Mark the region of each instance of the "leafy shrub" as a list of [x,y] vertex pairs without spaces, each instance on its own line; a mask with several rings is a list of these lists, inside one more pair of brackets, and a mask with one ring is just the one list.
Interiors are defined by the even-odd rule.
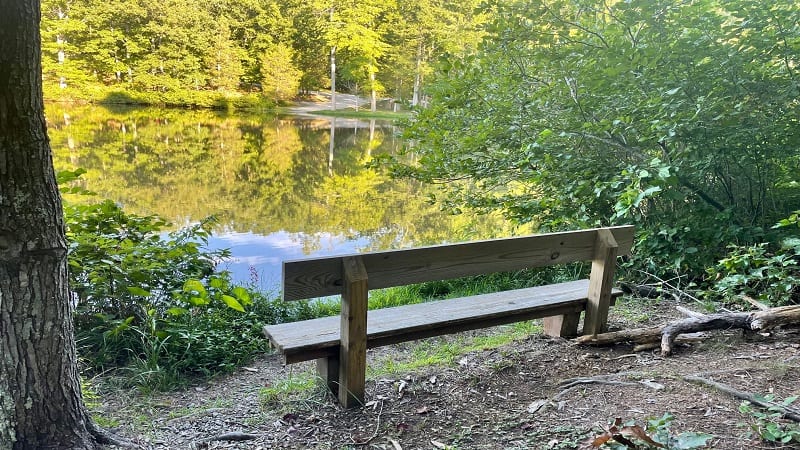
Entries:
[[[731,246],[728,255],[707,271],[714,284],[707,294],[719,297],[726,301],[735,301],[739,295],[747,295],[772,305],[800,304],[800,237],[790,235],[779,242],[777,246],[764,243],[747,246]],[[799,213],[795,212],[788,218],[780,221],[774,228],[784,228],[799,225],[798,219]]]
[[[744,414],[750,415],[754,420],[752,427],[754,431],[761,438],[766,441],[784,444],[788,444],[793,442],[800,443],[800,425],[782,419],[786,408],[789,408],[798,398],[798,396],[787,397],[787,398],[764,411],[753,407],[751,403],[747,401],[743,401],[739,407],[739,411]],[[769,403],[774,403],[775,397],[772,395],[763,396],[763,400]]]
[[[167,223],[159,217],[129,214],[113,202],[106,200],[98,203],[64,202],[69,255],[70,285],[77,306],[75,316],[76,334],[82,358],[91,369],[100,370],[129,366],[142,377],[141,384],[154,383],[164,386],[171,384],[178,375],[196,373],[207,374],[231,369],[267,347],[260,330],[265,318],[271,319],[288,311],[267,312],[277,303],[249,287],[234,284],[228,272],[217,270],[216,263],[230,255],[228,250],[208,250],[204,248],[211,231],[213,218],[174,232],[166,232]],[[65,187],[81,175],[81,171],[59,173],[63,193],[91,194],[79,187]]]

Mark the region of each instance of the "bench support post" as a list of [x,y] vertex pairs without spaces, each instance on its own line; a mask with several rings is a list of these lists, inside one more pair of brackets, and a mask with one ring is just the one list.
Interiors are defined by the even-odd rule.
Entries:
[[327,357],[319,358],[316,360],[317,374],[319,379],[330,391],[335,397],[338,395],[339,381],[339,355]]
[[617,254],[618,246],[612,232],[607,229],[599,229],[597,233],[591,272],[583,331],[583,335],[593,335],[604,332],[607,327],[607,321]]
[[546,317],[543,320],[544,330],[544,334],[555,337],[571,338],[578,335],[578,326],[580,318],[580,312]]
[[343,408],[352,408],[363,404],[365,391],[366,358],[367,304],[368,293],[367,274],[362,258],[357,256],[343,258],[343,285],[341,311],[338,399]]

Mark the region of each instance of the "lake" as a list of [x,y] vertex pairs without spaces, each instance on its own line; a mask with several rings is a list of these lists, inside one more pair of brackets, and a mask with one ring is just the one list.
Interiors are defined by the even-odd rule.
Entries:
[[233,257],[221,263],[239,282],[252,282],[266,291],[279,289],[282,260],[380,250],[510,235],[515,233],[510,225],[493,217],[445,214],[427,201],[433,190],[411,180],[395,180],[366,165],[375,154],[396,154],[405,146],[393,123],[336,118],[234,114],[203,110],[47,105],[46,111],[56,170],[86,168],[85,187],[124,206],[130,212],[159,215],[179,227],[196,223],[212,214],[219,221],[209,242],[211,248],[230,248]]

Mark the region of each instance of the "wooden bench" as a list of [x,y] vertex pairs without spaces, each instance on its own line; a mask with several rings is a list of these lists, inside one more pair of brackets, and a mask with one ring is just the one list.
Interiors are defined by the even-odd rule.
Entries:
[[[316,359],[319,374],[344,407],[349,408],[363,404],[366,367],[366,349],[384,345],[544,317],[544,331],[551,336],[576,337],[581,312],[585,311],[583,335],[605,332],[609,307],[621,292],[611,288],[617,256],[629,254],[633,242],[634,228],[630,226],[604,228],[546,234],[344,256],[305,259],[283,262],[283,299],[289,301],[341,294],[341,315],[297,322],[264,326],[264,333],[283,355],[287,364]],[[592,260],[591,274],[589,279],[509,291],[367,311],[368,290],[483,274],[568,263]]]

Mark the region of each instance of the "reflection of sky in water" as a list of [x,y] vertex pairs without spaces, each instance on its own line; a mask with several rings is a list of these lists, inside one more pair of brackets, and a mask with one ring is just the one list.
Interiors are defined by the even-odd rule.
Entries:
[[[357,253],[369,244],[369,238],[349,239],[342,234],[318,233],[312,235],[280,231],[266,235],[260,235],[252,233],[232,232],[224,232],[213,235],[209,240],[208,246],[212,249],[229,248],[232,254],[231,258],[221,263],[219,268],[229,270],[236,282],[245,283],[252,281],[251,269],[257,276],[258,286],[267,291],[279,291],[281,282],[281,262],[285,260]],[[313,249],[309,252],[306,243],[310,241],[314,242]]]

